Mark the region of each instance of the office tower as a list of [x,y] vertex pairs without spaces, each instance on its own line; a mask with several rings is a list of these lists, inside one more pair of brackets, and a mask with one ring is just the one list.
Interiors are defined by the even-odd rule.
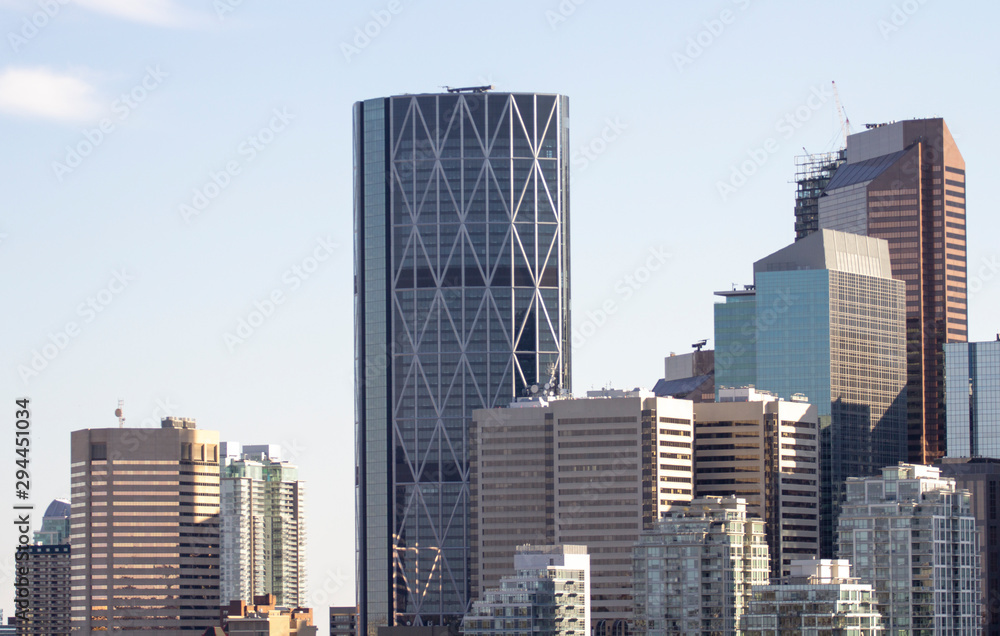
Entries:
[[888,246],[885,240],[822,229],[754,263],[754,285],[737,291],[716,292],[727,300],[716,306],[716,387],[754,386],[789,400],[799,392],[817,407],[820,426],[820,556],[833,556],[833,531],[846,477],[876,474],[882,466],[895,463],[906,457],[904,283],[891,277]]
[[68,543],[21,546],[18,551],[27,555],[16,564],[26,567],[27,577],[28,602],[21,620],[17,624],[17,634],[24,636],[68,636],[71,630],[70,611],[70,547]]
[[741,623],[743,636],[841,635],[860,636],[879,636],[883,633],[881,616],[878,610],[872,585],[850,576],[850,563],[846,560],[794,560],[791,565],[791,575],[778,582],[772,581],[769,585],[754,586],[748,611],[743,615]]
[[298,478],[298,467],[281,460],[279,446],[245,446],[232,442],[224,442],[221,474],[221,532],[222,538],[221,565],[221,599],[250,601],[255,596],[274,594],[278,605],[296,607],[304,603],[306,596],[306,534],[304,509],[305,483]]
[[947,442],[947,457],[988,457],[1000,459],[1000,335],[996,341],[969,343],[949,343],[944,345],[946,398]]
[[792,560],[817,557],[819,550],[819,448],[817,407],[804,402],[780,400],[771,395],[751,389],[721,389],[719,403],[695,403],[695,492],[698,497],[715,496],[736,496],[746,500],[748,512],[764,520],[770,557],[770,577],[776,579],[790,574]]
[[888,240],[893,276],[906,282],[908,452],[910,462],[928,464],[945,455],[944,365],[942,347],[945,342],[965,342],[967,338],[966,178],[964,161],[943,119],[934,118],[875,125],[847,138],[846,160],[830,181],[819,200],[819,227],[862,234]]
[[920,636],[981,634],[979,539],[968,491],[957,490],[954,479],[942,477],[939,468],[900,463],[883,469],[881,477],[849,478],[847,484],[847,496],[838,526],[838,557],[849,559],[858,578],[874,585],[879,609],[887,633]]
[[162,420],[160,429],[114,428],[74,430],[71,440],[72,506],[72,623],[74,632],[108,631],[128,636],[143,634],[153,629],[163,636],[181,636],[219,624],[219,475],[218,432],[198,430],[194,419],[169,417]]
[[542,636],[591,636],[590,623],[590,558],[584,545],[539,546],[524,545],[518,546],[513,565],[515,574],[502,577],[499,586],[485,591],[481,599],[474,601],[472,608],[463,621],[462,633],[467,636],[516,636],[527,634]]
[[440,94],[405,95],[360,101],[354,106],[356,387],[358,600],[362,629],[372,636],[377,625],[457,625],[469,604],[468,432],[473,409],[505,405],[530,387],[548,384],[570,390],[568,123],[568,98],[555,94],[495,93],[483,87]]
[[41,529],[34,533],[34,543],[44,545],[57,545],[69,542],[71,503],[64,499],[54,499],[44,513]]
[[313,609],[299,607],[291,608],[282,605],[273,594],[255,595],[252,605],[242,600],[232,601],[224,608],[226,635],[231,636],[317,636],[318,628],[313,625]]
[[591,613],[595,636],[624,636],[632,617],[631,546],[644,528],[652,525],[669,505],[692,499],[693,455],[693,402],[655,397],[648,391],[590,391],[587,398],[564,397],[523,399],[506,408],[475,411],[474,416],[471,499],[473,514],[473,590],[478,596],[484,588],[496,587],[503,575],[508,574],[517,544],[586,544],[591,558]]
[[661,520],[652,528],[643,532],[634,546],[635,629],[637,634],[651,636],[738,634],[739,619],[749,604],[752,585],[768,583],[768,552],[763,521],[749,516],[745,499],[733,497],[707,497],[669,507]]
[[331,606],[329,609],[329,616],[330,636],[358,636],[357,621],[358,615],[357,608],[352,606]]
[[795,224],[795,240],[797,241],[819,230],[819,200],[824,190],[839,167],[846,162],[846,149],[841,149],[835,152],[803,155],[795,157],[796,172],[795,181],[797,185],[794,210]]
[[967,490],[971,493],[972,514],[975,518],[979,537],[981,573],[980,589],[983,601],[983,635],[988,636],[1000,636],[1000,518],[997,513],[1000,508],[1000,459],[986,458],[945,458],[936,465],[941,471],[941,476],[955,479],[956,489]]
[[681,399],[688,399],[696,402],[715,401],[714,370],[714,350],[701,350],[703,341],[694,345],[698,350],[687,354],[676,355],[672,353],[665,360],[665,376],[656,382],[652,392],[658,397],[671,397]]

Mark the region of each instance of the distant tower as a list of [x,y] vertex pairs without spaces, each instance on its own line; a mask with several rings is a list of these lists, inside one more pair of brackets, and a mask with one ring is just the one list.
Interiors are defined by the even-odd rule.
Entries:
[[911,463],[930,464],[946,453],[945,372],[943,344],[968,340],[966,225],[966,176],[964,160],[943,118],[933,118],[869,125],[867,130],[847,137],[846,162],[840,166],[823,191],[818,204],[819,227],[887,239],[894,278],[905,281],[906,294],[908,455]]
[[221,592],[224,603],[241,600],[250,603],[254,597],[269,594],[275,595],[277,605],[296,607],[306,603],[304,482],[299,480],[297,467],[281,460],[279,447],[270,445],[248,446],[228,442],[223,444],[221,491],[222,507],[222,555]]
[[72,622],[74,632],[136,634],[155,629],[161,636],[181,636],[200,632],[219,623],[219,475],[218,432],[196,430],[194,419],[164,418],[160,429],[114,428],[75,430],[71,437],[73,533],[71,537],[73,585]]

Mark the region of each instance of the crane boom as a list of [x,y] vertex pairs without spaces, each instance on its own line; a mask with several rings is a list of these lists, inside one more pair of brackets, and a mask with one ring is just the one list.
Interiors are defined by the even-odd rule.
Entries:
[[851,134],[851,129],[850,122],[842,106],[837,87],[835,81],[832,81],[833,92],[838,113],[840,119],[841,129],[843,137],[843,142],[846,147],[847,136]]

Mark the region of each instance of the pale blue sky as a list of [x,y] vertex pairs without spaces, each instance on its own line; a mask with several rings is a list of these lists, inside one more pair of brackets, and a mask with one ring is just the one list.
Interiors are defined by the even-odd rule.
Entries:
[[[751,281],[751,263],[793,240],[793,156],[836,149],[841,128],[829,87],[833,79],[855,131],[866,123],[943,115],[967,162],[971,340],[993,339],[1000,326],[1000,220],[988,198],[989,175],[1000,173],[996,119],[999,48],[995,32],[1000,6],[985,2],[851,1],[818,3],[723,0],[699,3],[574,1],[440,2],[425,0],[266,3],[261,0],[0,0],[0,195],[0,285],[4,299],[0,376],[12,430],[14,396],[29,395],[33,404],[32,496],[38,523],[48,500],[69,494],[69,432],[79,428],[115,426],[113,411],[123,397],[129,425],[149,425],[167,408],[235,441],[284,444],[310,484],[308,505],[311,600],[325,625],[325,605],[354,603],[351,104],[359,99],[492,82],[498,90],[558,92],[571,97],[573,324],[577,326],[573,388],[651,386],[662,373],[663,357],[712,334],[712,291]],[[243,344],[227,346],[225,335],[276,289],[284,300]],[[718,188],[751,153],[766,160],[744,184],[722,197]],[[19,373],[50,340],[69,342],[35,377]],[[9,557],[0,558],[0,607],[12,611]],[[192,205],[196,189],[213,196],[204,209],[184,220],[180,205]],[[306,280],[293,272],[315,253],[325,258]],[[0,531],[0,544],[15,545],[15,529],[9,524]],[[66,149],[95,147],[77,163]],[[376,36],[347,49],[365,27]],[[231,170],[216,190],[209,173]],[[604,319],[596,311],[610,301],[615,312]]]

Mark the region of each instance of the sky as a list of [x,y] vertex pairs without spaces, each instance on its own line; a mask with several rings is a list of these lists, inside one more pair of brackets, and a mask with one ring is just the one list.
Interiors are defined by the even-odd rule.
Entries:
[[[70,431],[117,426],[114,410],[123,399],[127,426],[152,427],[165,415],[191,417],[226,440],[279,444],[307,482],[309,601],[325,627],[327,605],[354,605],[352,138],[351,104],[367,98],[489,84],[501,91],[561,93],[570,96],[573,389],[651,387],[662,374],[664,357],[712,335],[713,292],[752,282],[752,262],[793,242],[794,156],[836,150],[844,138],[832,82],[854,133],[870,123],[943,116],[967,163],[969,340],[992,340],[1000,329],[1000,217],[986,195],[988,175],[1000,173],[995,105],[1000,91],[1000,4],[922,0],[631,2],[592,0],[265,2],[261,0],[0,0],[0,284],[4,309],[0,318],[0,421],[13,439],[17,398],[30,398],[30,493],[36,530],[49,500],[68,496]],[[13,613],[12,554],[0,558],[0,609]],[[17,529],[0,523],[0,545],[15,546]],[[15,506],[14,466],[8,465],[7,499]]]

